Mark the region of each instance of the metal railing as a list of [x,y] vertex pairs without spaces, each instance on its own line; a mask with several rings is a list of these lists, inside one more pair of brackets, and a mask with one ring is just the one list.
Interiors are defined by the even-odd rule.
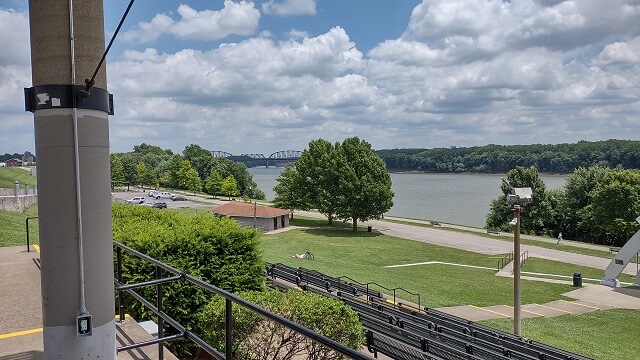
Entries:
[[[115,289],[118,293],[118,304],[120,321],[124,321],[124,310],[123,292],[127,292],[151,311],[158,316],[158,334],[156,339],[120,347],[116,350],[120,352],[149,345],[158,344],[160,358],[162,358],[163,342],[183,338],[189,340],[218,360],[229,359],[233,358],[232,350],[233,346],[232,329],[232,307],[234,303],[248,309],[292,330],[341,354],[353,359],[372,359],[357,351],[282,317],[215,286],[120,243],[113,241],[116,248],[116,285]],[[190,283],[200,288],[225,298],[225,355],[207,343],[196,334],[183,326],[165,312],[162,306],[162,285],[175,281],[182,281]],[[135,284],[122,284],[122,267],[123,251],[150,263],[156,267],[156,279]],[[158,288],[155,305],[137,293],[134,289],[154,285]],[[163,329],[164,321],[178,331],[177,335],[164,336]],[[163,277],[163,271],[173,275],[168,277]]]
[[29,220],[34,219],[38,219],[38,216],[34,216],[36,217],[27,217],[25,221],[26,231],[26,242],[27,252],[30,252],[30,239],[29,224]]
[[499,271],[501,270],[512,261],[513,261],[513,251],[503,256],[498,262],[497,270]]
[[520,267],[522,268],[527,260],[528,260],[529,256],[528,251],[524,251],[520,256]]
[[[417,298],[417,308],[420,309],[421,307],[421,294],[411,292],[403,288],[389,288],[374,282],[362,283],[347,276],[341,276],[336,278],[339,282],[338,286],[338,290],[341,291],[341,284],[359,287],[364,288],[362,291],[367,299],[371,300],[370,297],[373,296],[379,298],[383,298],[384,294],[379,291],[375,291],[371,289],[371,285],[372,286],[383,289],[385,293],[389,294],[392,293],[393,299],[393,303],[397,305],[397,292],[403,292],[409,295],[413,296]],[[347,279],[351,282],[342,281],[342,279]]]

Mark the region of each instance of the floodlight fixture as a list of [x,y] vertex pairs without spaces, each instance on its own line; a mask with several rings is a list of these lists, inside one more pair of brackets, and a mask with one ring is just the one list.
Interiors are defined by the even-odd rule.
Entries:
[[529,204],[532,200],[533,195],[531,187],[526,187],[522,188],[513,188],[510,195],[508,193],[506,201],[509,206],[518,205],[524,205]]

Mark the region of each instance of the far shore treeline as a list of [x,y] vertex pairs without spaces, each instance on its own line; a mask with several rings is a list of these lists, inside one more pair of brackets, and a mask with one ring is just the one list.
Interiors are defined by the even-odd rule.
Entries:
[[549,145],[540,144],[526,145],[491,145],[471,147],[441,148],[425,149],[391,149],[377,150],[376,152],[384,161],[389,171],[415,171],[445,173],[506,173],[517,166],[529,167],[533,166],[541,173],[555,173],[568,174],[580,167],[587,167],[595,165],[611,168],[640,169],[640,141],[622,140],[607,140],[594,142],[581,141],[577,143]]

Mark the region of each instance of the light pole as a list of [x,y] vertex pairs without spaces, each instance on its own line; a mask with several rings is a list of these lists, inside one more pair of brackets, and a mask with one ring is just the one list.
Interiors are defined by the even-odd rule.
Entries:
[[520,213],[521,207],[517,204],[513,206],[515,224],[514,229],[514,266],[513,270],[514,278],[514,334],[520,336],[521,332],[521,299],[520,276],[521,278],[520,269]]
[[254,225],[253,228],[256,229],[256,214],[257,206],[257,202],[254,202],[253,215],[253,221]]
[[532,188],[513,188],[511,194],[507,195],[507,204],[512,207],[514,213],[514,217],[510,224],[514,226],[514,260],[513,264],[514,284],[514,313],[513,317],[514,321],[514,334],[520,337],[521,331],[521,294],[520,279],[521,269],[520,236],[521,224],[520,220],[521,208],[532,201]]

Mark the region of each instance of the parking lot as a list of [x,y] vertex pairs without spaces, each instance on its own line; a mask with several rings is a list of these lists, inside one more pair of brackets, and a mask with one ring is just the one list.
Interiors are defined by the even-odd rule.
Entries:
[[144,197],[144,201],[148,203],[164,202],[167,206],[167,209],[186,208],[193,208],[204,207],[204,205],[191,201],[188,196],[180,195],[188,200],[181,201],[172,201],[171,199],[165,198],[156,199],[149,196],[148,191],[144,192],[137,190],[133,190],[131,191],[117,191],[113,193],[112,198],[115,201],[125,203],[130,199],[137,197]]

